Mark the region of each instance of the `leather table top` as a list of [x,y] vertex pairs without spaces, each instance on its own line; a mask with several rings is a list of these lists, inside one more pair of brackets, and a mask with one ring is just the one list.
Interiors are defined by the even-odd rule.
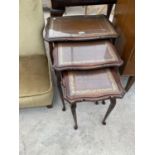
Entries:
[[54,45],[53,55],[54,57],[54,68],[57,70],[67,70],[71,69],[72,70],[77,69],[81,70],[82,69],[89,69],[114,66],[118,66],[122,65],[123,61],[120,58],[114,46],[110,42],[106,41],[96,41],[90,42],[82,42],[62,43],[58,43]]
[[70,102],[71,103],[79,101],[83,101],[87,100],[90,101],[108,99],[112,97],[121,98],[122,98],[125,92],[121,84],[119,75],[116,71],[115,69],[99,69],[99,70],[79,71],[67,71],[63,73],[62,78],[62,85],[64,89],[64,98]]
[[46,28],[45,40],[50,41],[67,41],[86,40],[100,39],[115,38],[119,36],[108,19],[103,15],[82,15],[80,16],[74,16],[56,17],[48,18],[48,20],[45,30]]

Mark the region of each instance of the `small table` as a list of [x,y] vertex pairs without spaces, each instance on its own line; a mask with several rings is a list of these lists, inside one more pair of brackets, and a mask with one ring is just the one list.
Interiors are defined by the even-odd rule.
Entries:
[[108,116],[115,106],[116,104],[116,98],[121,98],[123,97],[125,92],[121,84],[119,75],[116,69],[97,69],[99,70],[79,71],[66,71],[62,73],[62,77],[61,82],[62,80],[63,95],[64,99],[70,103],[71,109],[73,115],[74,121],[75,122],[74,129],[78,128],[77,122],[76,109],[76,104],[77,102],[88,101],[93,101],[91,102],[98,101],[103,101],[107,99],[110,99],[111,103],[102,122],[105,126],[106,120]]
[[117,52],[117,51],[112,43],[108,41],[105,41],[101,40],[103,41],[83,42],[61,43],[55,43],[54,45],[53,56],[54,64],[53,64],[55,69],[59,71],[66,70],[86,70],[100,68],[116,66],[120,67],[123,63],[123,62]]
[[65,41],[63,42],[70,41],[79,41],[100,39],[114,39],[118,37],[118,33],[117,33],[112,25],[108,19],[103,15],[86,15],[84,16],[69,16],[48,18],[47,24],[45,29],[46,31],[45,40],[51,42],[56,42]]

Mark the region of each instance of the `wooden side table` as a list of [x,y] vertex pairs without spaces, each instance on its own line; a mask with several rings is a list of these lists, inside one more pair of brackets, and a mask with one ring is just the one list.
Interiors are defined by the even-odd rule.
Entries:
[[99,15],[93,16],[95,15],[88,15],[82,16],[78,15],[80,16],[72,16],[58,17],[54,17],[48,18],[47,24],[45,29],[46,31],[45,40],[51,42],[57,42],[75,41],[82,41],[100,39],[109,39],[113,40],[118,37],[118,33],[117,33],[112,25],[108,19],[103,15]]
[[53,65],[54,69],[59,71],[66,70],[86,70],[100,68],[116,66],[120,67],[123,63],[114,46],[111,42],[107,41],[100,40],[98,41],[80,42],[58,43],[54,44],[54,48],[52,53],[53,55],[53,60],[54,60]]
[[102,122],[105,126],[106,120],[109,115],[115,106],[116,104],[116,98],[122,98],[125,92],[121,84],[120,79],[118,72],[114,69],[99,69],[99,70],[79,71],[66,71],[62,73],[62,81],[63,95],[64,99],[70,103],[71,108],[71,112],[72,112],[75,124],[74,127],[76,130],[78,127],[77,122],[76,109],[76,105],[78,102],[89,101],[95,102],[96,101],[103,101],[107,99],[110,99],[111,103],[108,109]]

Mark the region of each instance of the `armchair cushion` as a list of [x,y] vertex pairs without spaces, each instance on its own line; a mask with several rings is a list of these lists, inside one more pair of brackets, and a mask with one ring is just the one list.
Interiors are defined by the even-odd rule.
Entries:
[[43,32],[44,22],[42,5],[42,1],[40,0],[20,0],[19,3],[19,43],[19,54],[22,55],[28,55],[41,54],[45,54],[45,51],[43,39]]
[[49,73],[49,70],[47,58],[45,55],[33,55],[29,56],[20,56],[19,61],[19,72],[20,70],[19,77],[19,84],[20,86],[19,91],[20,103],[20,107],[24,107],[41,106],[47,105],[51,104],[52,100],[52,90],[51,73]]

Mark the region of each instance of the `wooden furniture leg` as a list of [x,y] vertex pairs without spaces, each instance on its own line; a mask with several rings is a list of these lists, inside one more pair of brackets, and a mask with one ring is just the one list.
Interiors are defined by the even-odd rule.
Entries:
[[106,104],[104,100],[103,99],[102,103],[104,106]]
[[[63,95],[62,89],[61,86],[61,82],[60,84],[61,80],[61,77],[59,72],[54,69],[54,72],[57,78],[57,84],[60,95],[61,100],[63,105],[62,111],[65,111],[66,109],[64,100]],[[53,54],[53,46],[51,42],[49,45],[49,46],[51,53],[50,51],[50,56],[52,64],[52,66],[54,61]],[[48,108],[51,108],[49,105]]]
[[66,109],[65,102],[64,101],[63,94],[60,81],[61,81],[60,72],[59,74],[56,70],[55,72],[57,77],[57,83],[60,95],[61,100],[63,105],[62,111],[65,111]]
[[97,105],[100,103],[97,101],[94,103]]
[[109,18],[113,7],[113,4],[108,4],[107,12],[107,16],[109,20]]
[[128,81],[125,88],[126,92],[129,91],[129,90],[135,81],[135,76],[130,76],[128,79]]
[[48,109],[53,108],[53,100],[51,104],[46,106]]
[[49,105],[46,106],[48,109],[53,108],[53,104]]
[[109,106],[105,116],[102,122],[103,125],[106,125],[106,120],[109,115],[114,108],[116,104],[116,99],[115,98],[111,98],[110,100],[111,102]]
[[78,129],[77,121],[76,110],[76,103],[72,103],[74,104],[71,104],[71,110],[73,117],[75,125],[74,124],[74,129]]

